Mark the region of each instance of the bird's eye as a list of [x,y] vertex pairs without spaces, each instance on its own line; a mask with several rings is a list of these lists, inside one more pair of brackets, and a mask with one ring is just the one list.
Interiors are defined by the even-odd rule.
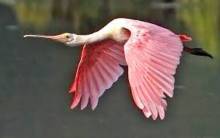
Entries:
[[68,35],[66,35],[66,38],[69,39],[71,37]]

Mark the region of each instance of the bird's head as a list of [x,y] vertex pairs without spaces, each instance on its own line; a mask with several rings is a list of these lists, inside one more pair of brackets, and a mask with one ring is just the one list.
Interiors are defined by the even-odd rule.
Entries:
[[55,35],[24,35],[25,39],[26,37],[39,38],[43,38],[52,40],[60,42],[65,44],[74,46],[78,44],[77,40],[77,36],[76,34],[66,33],[61,33],[63,34]]

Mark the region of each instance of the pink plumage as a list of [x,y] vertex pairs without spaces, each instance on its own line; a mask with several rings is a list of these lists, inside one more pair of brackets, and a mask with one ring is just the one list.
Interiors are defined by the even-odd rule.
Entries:
[[125,63],[124,53],[123,50],[123,46],[112,40],[106,40],[104,41],[84,46],[83,49],[81,58],[77,71],[74,83],[73,84],[70,89],[70,93],[75,92],[75,94],[71,108],[72,108],[76,107],[79,103],[81,98],[81,109],[84,109],[87,105],[90,99],[91,106],[94,110],[98,103],[98,98],[103,94],[106,89],[110,88],[115,81],[122,75],[123,71],[122,67],[120,65],[126,64]]
[[159,116],[163,120],[165,116],[165,111],[167,104],[165,100],[166,95],[172,98],[174,87],[174,76],[183,48],[182,43],[179,36],[166,29],[153,24],[148,23],[135,20],[125,19],[116,19],[111,22],[110,25],[112,24],[121,26],[131,33],[128,39],[125,43],[119,43],[113,40],[108,39],[103,41],[91,44],[86,44],[83,49],[81,59],[79,64],[74,82],[70,90],[70,92],[74,93],[73,102],[71,108],[76,107],[81,101],[81,109],[85,108],[90,100],[92,110],[98,105],[98,100],[105,90],[111,87],[114,82],[123,74],[123,70],[120,65],[128,65],[128,73],[131,90],[134,101],[138,108],[142,110],[144,114],[148,119],[151,115],[154,120]]
[[[64,43],[69,46],[84,46],[82,52],[80,61],[77,69],[75,78],[70,88],[70,93],[73,94],[73,100],[71,105],[71,109],[75,108],[76,106],[80,104],[82,110],[90,104],[93,111],[97,106],[99,97],[108,89],[113,85],[124,72],[122,66],[128,66],[128,74],[131,91],[134,101],[137,106],[147,118],[152,117],[154,120],[158,118],[164,119],[166,107],[167,107],[166,96],[173,97],[175,78],[174,80],[174,75],[178,66],[183,49],[183,45],[182,42],[190,41],[191,37],[184,35],[177,35],[170,31],[162,27],[149,23],[131,19],[119,18],[120,19],[115,19],[98,31],[88,35],[80,35],[68,33],[53,36],[43,35],[26,35],[23,37],[37,37],[50,39]],[[212,57],[211,55],[199,48],[192,48],[184,47],[184,50],[192,54]]]

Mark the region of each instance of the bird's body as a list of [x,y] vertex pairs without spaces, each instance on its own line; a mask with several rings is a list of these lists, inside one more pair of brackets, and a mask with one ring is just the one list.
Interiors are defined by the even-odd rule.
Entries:
[[149,23],[131,19],[119,18],[120,19],[115,19],[98,31],[88,35],[79,35],[66,33],[55,36],[33,35],[26,35],[30,37],[41,37],[56,40],[65,43],[70,46],[84,46],[74,81],[70,87],[70,91],[73,95],[73,101],[70,108],[74,108],[80,104],[83,110],[90,102],[92,109],[95,109],[98,103],[99,97],[103,94],[105,90],[111,87],[123,73],[123,65],[128,66],[128,74],[132,95],[135,103],[139,109],[141,109],[144,114],[148,119],[151,115],[154,120],[159,117],[164,120],[165,115],[165,111],[167,104],[165,100],[166,96],[172,97],[174,88],[174,75],[182,53],[183,49],[182,41],[188,41],[192,39],[184,35],[178,35],[162,27]]

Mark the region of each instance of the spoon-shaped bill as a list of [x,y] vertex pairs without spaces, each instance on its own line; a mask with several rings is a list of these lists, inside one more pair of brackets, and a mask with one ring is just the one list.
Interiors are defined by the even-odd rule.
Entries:
[[22,36],[25,38],[31,37],[29,38],[43,38],[52,40],[64,43],[66,42],[66,38],[64,34],[56,35],[35,35],[30,34]]

